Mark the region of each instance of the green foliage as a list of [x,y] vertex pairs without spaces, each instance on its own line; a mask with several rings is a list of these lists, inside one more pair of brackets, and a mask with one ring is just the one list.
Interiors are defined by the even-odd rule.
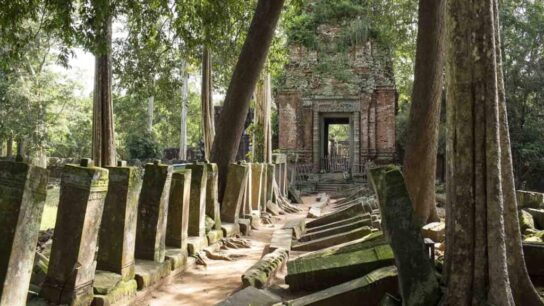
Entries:
[[544,139],[541,135],[544,135],[544,90],[544,47],[544,5],[543,1],[521,0],[504,0],[501,7],[504,71],[506,92],[515,174],[518,186],[522,188],[544,191]]
[[145,133],[147,134],[130,134],[127,139],[126,148],[130,158],[133,159],[148,159],[157,158],[161,156],[159,145],[155,139],[152,135]]

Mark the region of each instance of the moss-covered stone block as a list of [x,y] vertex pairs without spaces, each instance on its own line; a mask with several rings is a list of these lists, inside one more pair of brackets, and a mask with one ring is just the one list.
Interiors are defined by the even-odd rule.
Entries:
[[329,255],[322,257],[298,258],[287,263],[288,273],[286,277],[286,283],[290,285],[290,290],[318,290],[322,289],[355,279],[376,269],[394,264],[394,258],[392,250],[389,245],[380,245],[375,247],[351,252]]
[[168,206],[173,168],[171,166],[155,163],[145,165],[145,170],[142,187],[139,200],[136,237],[135,257],[138,259],[151,260],[158,262],[163,262],[165,254],[165,246]]
[[395,255],[395,262],[399,272],[400,286],[404,305],[437,305],[442,295],[434,267],[431,262],[415,215],[412,206],[400,169],[395,166],[386,166],[369,170],[368,176],[376,193],[379,202],[382,218],[382,223]]
[[167,247],[178,248],[183,250],[187,250],[187,244],[189,220],[190,193],[192,172],[190,169],[181,169],[172,173],[172,178],[169,201],[165,242]]
[[187,262],[188,254],[187,250],[178,249],[174,248],[168,248],[167,246],[166,253],[166,260],[170,262],[172,271],[176,271],[183,270],[187,266]]
[[134,261],[135,243],[138,201],[138,195],[142,184],[141,179],[140,172],[137,168],[127,167],[107,167],[109,174],[108,193],[105,200],[102,221],[100,225],[99,244],[97,259],[97,269],[105,271],[110,271],[122,275],[123,279],[127,281],[134,278]]
[[170,261],[157,262],[148,260],[141,260],[137,259],[135,267],[135,279],[137,283],[137,289],[142,290],[156,284],[169,275],[171,271],[171,265]]
[[95,294],[92,302],[92,306],[103,306],[118,305],[122,305],[126,304],[134,298],[135,298],[137,291],[137,284],[136,280],[130,280],[128,281],[122,281],[118,283],[116,287],[105,295]]
[[210,217],[214,221],[213,228],[215,230],[220,230],[221,228],[220,206],[218,200],[218,169],[217,164],[213,163],[206,163],[207,171],[206,197],[206,215]]
[[272,253],[267,254],[245,272],[242,276],[242,283],[243,287],[252,286],[261,289],[265,287],[278,268],[287,260],[288,256],[288,251],[284,249],[275,249]]
[[48,172],[44,169],[21,163],[0,161],[0,286],[0,305],[23,305],[26,300],[33,268],[35,249],[38,238],[40,223],[46,197],[46,190],[48,178]]
[[236,223],[239,218],[248,177],[248,166],[241,164],[229,164],[225,193],[221,207],[221,219],[223,222]]
[[108,177],[109,173],[107,169],[92,167],[89,163],[89,166],[66,165],[63,169],[60,197],[47,276],[41,290],[40,295],[49,301],[62,304],[77,305],[89,305],[93,298],[93,289],[92,285],[95,274],[96,264],[96,253],[99,227],[103,213],[104,202],[108,188]]
[[205,228],[206,206],[207,174],[207,164],[196,163],[187,166],[192,172],[191,180],[189,218],[188,235],[195,237],[205,237]]

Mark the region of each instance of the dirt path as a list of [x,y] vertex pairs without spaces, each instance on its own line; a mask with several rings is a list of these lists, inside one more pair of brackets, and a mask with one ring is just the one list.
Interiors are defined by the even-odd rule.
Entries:
[[[252,231],[251,236],[243,238],[250,241],[251,248],[247,249],[231,249],[222,252],[226,254],[235,254],[241,257],[232,261],[207,260],[207,269],[200,266],[183,273],[177,280],[156,290],[145,300],[137,305],[164,306],[180,305],[187,306],[203,306],[214,305],[223,300],[241,288],[241,275],[250,267],[262,257],[264,248],[270,242],[272,234],[275,229],[281,228],[286,221],[306,214],[306,210],[301,214],[295,214],[280,216],[280,221],[273,225],[263,225],[257,230]],[[308,203],[316,199],[312,197],[308,197],[303,200]]]

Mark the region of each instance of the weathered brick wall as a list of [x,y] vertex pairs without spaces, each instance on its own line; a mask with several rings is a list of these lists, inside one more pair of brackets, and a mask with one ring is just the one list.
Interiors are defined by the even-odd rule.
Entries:
[[301,142],[300,140],[303,136],[299,128],[301,121],[298,115],[301,109],[301,97],[300,93],[283,92],[276,96],[276,102],[279,108],[279,145],[280,149],[289,150],[295,150],[301,148]]

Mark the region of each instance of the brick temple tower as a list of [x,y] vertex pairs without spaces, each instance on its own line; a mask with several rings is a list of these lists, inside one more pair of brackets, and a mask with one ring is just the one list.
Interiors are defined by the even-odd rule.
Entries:
[[[396,93],[391,56],[389,50],[385,48],[373,37],[368,25],[364,23],[360,17],[351,15],[343,18],[314,22],[313,29],[313,37],[307,37],[302,42],[291,39],[289,46],[289,61],[285,68],[283,84],[277,91],[276,100],[279,112],[279,147],[283,152],[298,153],[303,163],[312,164],[315,172],[331,172],[337,171],[358,173],[364,171],[364,165],[369,161],[380,163],[391,162],[395,156],[396,135],[395,131]],[[333,154],[329,137],[329,126],[342,124],[348,127],[348,136],[345,142],[347,148],[341,156]],[[327,0],[309,2],[305,14],[311,18],[316,5]]]

